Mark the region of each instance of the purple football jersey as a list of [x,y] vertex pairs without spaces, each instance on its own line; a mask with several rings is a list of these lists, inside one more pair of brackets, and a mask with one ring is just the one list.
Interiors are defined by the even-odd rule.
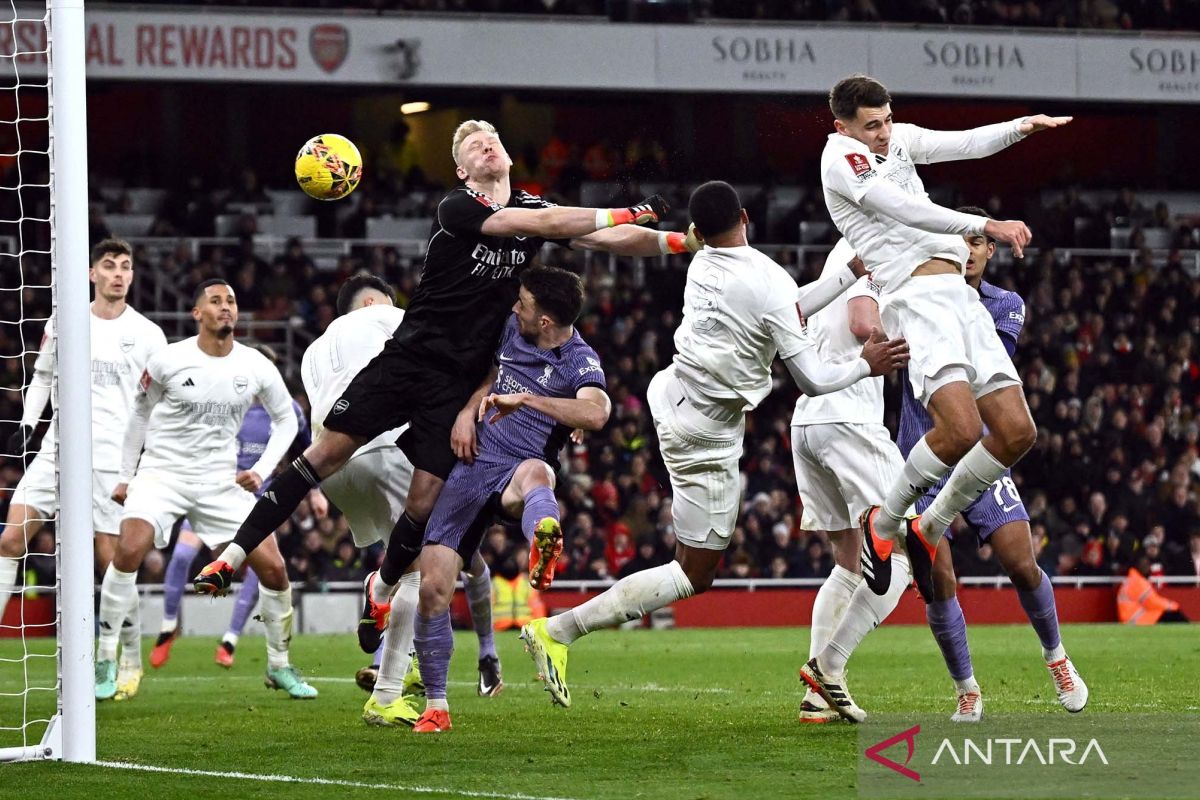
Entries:
[[[526,393],[555,398],[575,398],[579,390],[587,386],[606,388],[605,375],[598,356],[576,331],[566,343],[551,350],[543,350],[519,335],[517,319],[514,313],[507,321],[495,356],[499,371],[492,389],[496,394]],[[571,430],[527,406],[493,424],[485,422],[479,426],[479,450],[482,457],[527,459],[538,458],[557,466],[557,457]]]

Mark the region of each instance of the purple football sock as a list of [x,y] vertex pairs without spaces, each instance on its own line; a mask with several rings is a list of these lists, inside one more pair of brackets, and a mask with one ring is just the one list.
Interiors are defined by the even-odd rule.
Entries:
[[448,610],[431,618],[416,614],[414,642],[419,659],[422,679],[426,688],[427,699],[445,700],[448,670],[454,645],[450,614]]
[[259,579],[252,569],[247,568],[245,575],[237,595],[234,609],[231,616],[228,632],[240,636],[250,615],[259,600]]
[[956,596],[946,600],[929,603],[926,607],[928,622],[942,653],[950,674],[954,680],[963,680],[973,675],[973,668],[967,642],[967,633],[965,619]]
[[549,517],[559,520],[559,506],[552,489],[546,486],[537,486],[525,495],[524,508],[522,515],[522,529],[528,542],[533,542],[535,526],[542,518]]
[[491,574],[485,562],[481,562],[485,567],[480,575],[472,577],[466,571],[462,575],[465,592],[468,602],[473,625],[479,641],[479,658],[496,657],[492,616]]
[[1032,591],[1017,591],[1019,600],[1043,646],[1047,650],[1052,650],[1058,647],[1061,641],[1052,582],[1044,572],[1040,570],[1041,581],[1037,588]]
[[198,548],[183,541],[177,541],[170,561],[165,571],[163,592],[164,596],[164,609],[163,616],[167,619],[178,619],[182,595],[189,578],[190,567],[198,552]]

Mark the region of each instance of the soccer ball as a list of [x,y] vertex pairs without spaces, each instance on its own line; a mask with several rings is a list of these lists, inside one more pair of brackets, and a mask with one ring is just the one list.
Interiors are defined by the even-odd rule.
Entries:
[[359,184],[362,173],[362,158],[356,146],[349,139],[337,134],[323,134],[312,138],[299,151],[295,163],[295,176],[302,190],[311,197],[320,200],[337,200],[350,194]]

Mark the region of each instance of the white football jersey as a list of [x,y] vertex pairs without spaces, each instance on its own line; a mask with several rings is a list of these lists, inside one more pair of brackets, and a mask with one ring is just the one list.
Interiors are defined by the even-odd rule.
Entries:
[[[800,395],[796,403],[791,425],[803,425],[832,423],[881,424],[883,419],[883,377],[876,376],[863,379],[839,391],[817,396]],[[807,320],[807,330],[824,362],[832,364],[851,363],[860,357],[862,344],[850,330],[848,308],[849,300],[858,297],[868,297],[878,302],[878,288],[864,275],[841,296]],[[856,255],[844,237],[836,244],[825,262],[822,277],[848,263]]]
[[741,400],[745,411],[757,406],[771,391],[771,365],[776,355],[787,359],[813,343],[802,327],[797,304],[798,286],[785,270],[771,259],[750,246],[715,248],[707,245],[692,258],[688,269],[684,295],[683,319],[675,335],[677,373],[712,400]]
[[[139,379],[151,355],[168,345],[161,328],[128,305],[119,317],[109,320],[90,314],[91,389],[92,419],[93,470],[116,473],[120,468],[122,444],[126,425],[132,410]],[[34,384],[50,387],[57,367],[54,318],[47,321],[35,368]],[[41,451],[53,459],[57,449],[57,419],[53,419],[42,441]],[[44,403],[32,403],[25,410],[23,422],[34,426],[44,409]]]
[[[928,196],[914,165],[978,156],[999,149],[1021,139],[1015,121],[972,131],[954,132],[932,131],[905,123],[894,123],[887,157],[872,154],[866,145],[847,135],[836,133],[829,136],[821,158],[821,170],[824,198],[834,224],[864,261],[874,280],[885,294],[893,291],[909,278],[916,267],[932,258],[946,259],[965,267],[968,253],[962,236],[928,232],[911,227],[887,216],[864,209],[860,200],[877,181],[888,180],[907,193],[924,198]],[[992,133],[994,129],[1000,133],[986,140],[982,133]]]
[[290,395],[278,369],[259,351],[234,341],[232,352],[222,357],[211,356],[200,350],[196,336],[169,345],[150,358],[139,387],[153,405],[147,425],[143,452],[137,471],[151,469],[168,471],[174,476],[214,482],[233,479],[236,474],[237,435],[247,410],[258,398],[272,419],[272,433],[261,457],[251,469],[263,478],[270,476],[296,436],[298,426]]
[[[302,360],[302,381],[311,406],[311,422],[314,441],[324,429],[323,424],[334,404],[365,365],[377,355],[405,317],[402,309],[387,304],[375,304],[362,307],[334,320],[322,335],[307,348]],[[393,446],[405,426],[381,434],[361,448],[358,452]]]

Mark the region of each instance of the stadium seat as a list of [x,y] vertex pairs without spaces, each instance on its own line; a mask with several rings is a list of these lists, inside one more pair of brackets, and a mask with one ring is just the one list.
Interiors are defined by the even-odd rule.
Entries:
[[316,218],[311,216],[291,216],[268,215],[258,217],[257,233],[282,237],[316,238]]
[[105,220],[111,232],[116,236],[128,238],[143,236],[147,234],[155,218],[155,214],[110,214],[105,216]]
[[407,218],[399,219],[388,217],[381,218],[368,218],[366,227],[367,239],[372,240],[427,240],[429,237],[432,220],[427,218]]

